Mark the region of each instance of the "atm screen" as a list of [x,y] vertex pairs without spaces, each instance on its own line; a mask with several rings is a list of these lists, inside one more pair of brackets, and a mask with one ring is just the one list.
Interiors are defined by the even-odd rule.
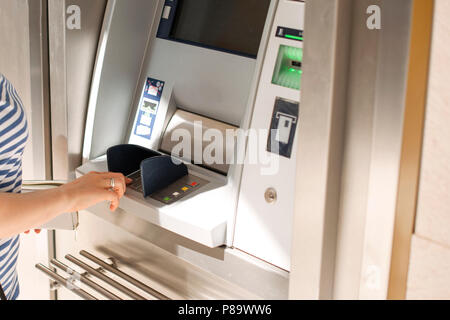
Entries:
[[170,39],[244,55],[253,57],[257,56],[258,51],[270,4],[270,0],[178,0],[175,13],[168,37]]

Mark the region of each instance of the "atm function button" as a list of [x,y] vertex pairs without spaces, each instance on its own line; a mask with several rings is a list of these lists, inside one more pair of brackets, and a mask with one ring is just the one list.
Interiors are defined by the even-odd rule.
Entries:
[[176,197],[180,196],[180,193],[176,192],[172,194],[175,198]]
[[189,185],[192,187],[196,187],[200,185],[196,182],[194,182]]
[[164,202],[168,202],[172,199],[170,197],[166,197],[162,200],[166,201]]
[[186,192],[190,189],[188,187],[184,187],[180,190],[184,191],[182,192]]

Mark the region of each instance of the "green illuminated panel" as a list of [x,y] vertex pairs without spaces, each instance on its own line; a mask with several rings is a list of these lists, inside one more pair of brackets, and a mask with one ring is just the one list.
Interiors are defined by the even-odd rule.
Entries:
[[280,47],[276,65],[275,67],[274,74],[272,79],[272,83],[278,85],[289,88],[299,90],[300,86],[302,73],[302,69],[303,49],[284,45],[281,45]]
[[303,41],[303,37],[296,36],[290,35],[285,35],[286,38],[291,39]]

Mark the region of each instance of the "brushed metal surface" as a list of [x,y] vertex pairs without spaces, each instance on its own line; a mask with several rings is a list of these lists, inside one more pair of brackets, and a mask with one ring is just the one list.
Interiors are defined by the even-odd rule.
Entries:
[[117,268],[116,265],[115,260],[109,259],[114,261],[112,263],[108,263],[104,261],[85,251],[80,251],[80,255],[86,258],[100,266],[104,270],[108,271],[138,288],[146,292],[152,296],[160,300],[167,300],[168,298],[155,290],[147,286],[141,282],[131,277]]
[[[80,219],[80,227],[77,233],[62,231],[58,232],[58,243],[57,250],[60,257],[69,254],[76,255],[79,251],[84,250],[88,251],[102,259],[113,258],[120,269],[139,281],[172,299],[286,299],[288,287],[288,274],[270,265],[236,250],[222,248],[212,249],[199,245],[190,240],[173,234],[135,217],[122,212],[111,214],[105,205],[103,214],[96,216],[86,212],[81,212]],[[58,293],[60,299],[71,299],[76,298],[66,291],[62,291]]]
[[33,155],[33,162],[34,170],[30,179],[48,180],[52,178],[52,160],[50,138],[51,134],[50,117],[49,63],[48,50],[48,40],[47,1],[41,0],[36,1],[29,1],[29,27],[31,92],[30,90],[32,112],[27,116],[31,121],[31,131]]
[[158,0],[109,0],[101,33],[100,43],[98,49],[92,84],[90,89],[89,108],[87,116],[83,154],[84,161],[104,155],[109,147],[115,145],[123,143],[128,125],[132,101],[139,87],[138,81],[146,51],[149,36],[158,12],[162,9],[157,6],[162,2]]
[[52,270],[45,266],[41,264],[36,264],[36,268],[45,274],[51,279],[55,281],[60,285],[70,290],[75,294],[80,297],[86,300],[97,300],[96,298],[77,286],[72,283],[70,283],[69,279],[64,278],[59,275]]
[[56,0],[49,0],[48,4],[49,24],[50,83],[51,93],[51,107],[53,174],[53,179],[64,180],[74,177],[73,173],[75,168],[81,164],[81,155],[90,86],[100,32],[106,5],[106,0],[91,1],[87,0],[70,1],[70,5],[79,5],[81,12],[81,29],[66,30],[66,9],[69,4],[64,1]]
[[[82,143],[84,132],[84,125],[87,109],[88,97],[100,30],[107,0],[77,0],[71,1],[49,0],[48,5],[48,26],[49,30],[48,49],[49,60],[47,70],[50,79],[51,127],[48,123],[46,127],[51,128],[51,142],[48,138],[48,144],[52,146],[52,179],[57,180],[68,180],[74,177],[72,172],[81,162]],[[73,4],[81,8],[81,30],[66,30],[66,7]],[[52,232],[49,236],[50,249],[55,252],[51,257],[58,257],[56,248],[58,248],[58,234]],[[45,14],[42,19],[46,20]]]
[[69,175],[68,158],[68,129],[67,106],[67,84],[66,61],[66,40],[65,1],[55,0],[48,0],[49,38],[49,59],[50,81],[51,124],[52,159],[53,179],[60,180],[67,180]]
[[352,23],[351,63],[349,70],[348,106],[346,119],[345,152],[343,161],[340,212],[336,253],[336,263],[334,287],[334,299],[357,299],[358,295],[361,270],[361,261],[363,253],[363,241],[365,225],[365,213],[367,206],[367,195],[370,164],[374,107],[373,103],[376,92],[376,70],[378,62],[378,55],[379,31],[367,29],[366,24],[367,15],[365,13],[369,5],[374,3],[370,0],[354,1]]
[[[335,298],[385,299],[387,295],[400,162],[410,34],[411,0],[380,1],[382,24],[381,30],[368,30],[366,9],[371,3],[358,1],[334,1],[319,0],[306,2],[306,22],[305,31],[310,35],[305,41],[304,72],[302,99],[302,132],[298,147],[299,151],[296,217],[291,288],[292,296],[312,299]],[[346,49],[344,43],[349,40],[350,44]]]
[[110,291],[97,284],[97,283],[89,279],[87,275],[81,274],[75,271],[68,266],[61,262],[53,258],[50,262],[54,267],[59,269],[63,271],[94,290],[99,293],[103,296],[109,299],[114,300],[122,300],[121,298],[114,294]]
[[290,299],[331,299],[332,295],[337,228],[339,209],[339,195],[345,125],[347,79],[348,75],[347,68],[349,60],[349,36],[351,28],[351,1],[340,1],[317,0],[306,2],[305,21],[305,33],[309,36],[305,38],[300,127],[298,143],[297,168],[295,202],[295,209],[290,290]]
[[78,5],[81,10],[81,30],[66,30],[66,46],[67,98],[67,112],[68,122],[67,126],[68,142],[68,169],[72,175],[74,171],[82,162],[82,152],[88,103],[94,66],[103,21],[106,8],[107,0],[72,0],[66,2],[66,6],[73,5]]
[[370,173],[368,188],[368,200],[366,216],[364,241],[359,298],[364,299],[387,299],[393,239],[395,215],[396,211],[402,147],[408,71],[412,9],[413,0],[401,0],[395,1],[383,0],[382,5],[383,26],[380,31],[379,56],[377,71],[376,93],[374,105],[373,140],[371,150]]

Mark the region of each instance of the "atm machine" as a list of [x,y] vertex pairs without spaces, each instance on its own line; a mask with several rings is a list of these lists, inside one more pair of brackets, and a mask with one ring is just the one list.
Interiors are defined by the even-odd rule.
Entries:
[[286,299],[288,295],[294,201],[296,143],[301,114],[300,95],[302,71],[304,2],[288,0],[221,1],[217,0],[135,0],[132,6],[126,0],[108,0],[91,85],[83,151],[83,165],[75,171],[78,177],[93,171],[119,171],[133,179],[116,213],[109,212],[107,203],[99,204],[79,214],[79,231],[57,234],[57,257],[51,262],[53,269],[38,265],[57,285],[69,289],[60,291],[59,298],[80,297],[86,299],[106,298],[213,299],[243,298]]

